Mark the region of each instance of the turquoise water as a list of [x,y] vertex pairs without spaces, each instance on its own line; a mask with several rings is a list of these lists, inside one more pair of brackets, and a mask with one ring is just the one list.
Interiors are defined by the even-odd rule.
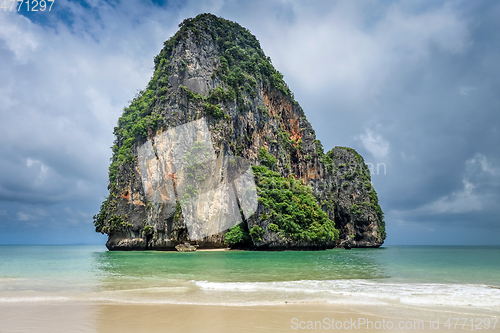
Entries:
[[324,301],[335,303],[387,304],[391,303],[487,307],[494,310],[500,309],[500,247],[474,247],[432,246],[385,247],[377,249],[365,249],[314,251],[258,252],[236,251],[180,253],[174,252],[109,252],[102,246],[0,246],[0,302],[11,302],[53,300],[88,300],[105,302],[219,304],[269,304],[287,301]]

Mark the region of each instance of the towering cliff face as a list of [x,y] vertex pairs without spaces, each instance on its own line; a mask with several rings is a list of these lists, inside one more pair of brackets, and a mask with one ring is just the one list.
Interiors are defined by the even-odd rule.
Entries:
[[139,92],[120,118],[114,132],[116,137],[109,173],[109,195],[94,218],[95,230],[109,235],[107,246],[110,250],[171,249],[179,243],[192,242],[202,247],[249,247],[265,249],[304,248],[328,248],[347,244],[352,247],[376,247],[381,245],[385,237],[385,226],[377,195],[371,183],[369,171],[361,156],[351,148],[337,147],[325,153],[303,111],[279,73],[264,54],[256,38],[237,24],[206,13],[181,23],[179,32],[169,40],[154,61],[155,71],[146,89]]

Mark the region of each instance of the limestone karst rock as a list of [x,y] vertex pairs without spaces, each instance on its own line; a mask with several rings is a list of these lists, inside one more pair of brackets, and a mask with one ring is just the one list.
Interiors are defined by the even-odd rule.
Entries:
[[370,172],[362,157],[351,148],[337,147],[325,153],[302,109],[279,73],[264,54],[257,39],[246,29],[237,24],[210,14],[203,14],[183,21],[178,32],[168,40],[154,61],[154,74],[145,90],[139,92],[120,118],[114,132],[116,138],[109,173],[109,195],[94,218],[95,230],[109,235],[107,246],[109,250],[174,250],[176,245],[189,242],[202,248],[235,247],[266,249],[323,249],[347,244],[351,247],[379,247],[385,238],[385,224],[376,193],[371,183]]

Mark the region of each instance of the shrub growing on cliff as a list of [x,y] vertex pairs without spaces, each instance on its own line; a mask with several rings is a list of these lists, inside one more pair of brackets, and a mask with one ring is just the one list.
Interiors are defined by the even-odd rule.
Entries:
[[250,229],[250,235],[253,236],[258,237],[262,235],[263,234],[263,230],[260,226],[256,225]]
[[185,93],[187,98],[190,100],[202,100],[204,99],[202,95],[198,94],[196,94],[188,89],[188,88],[182,85],[179,85],[180,89]]
[[234,90],[235,89],[230,88],[227,92],[221,87],[220,86],[210,91],[209,95],[207,99],[210,103],[215,104],[222,102],[234,101],[234,100],[236,96]]
[[104,226],[105,220],[107,216],[108,203],[108,199],[107,199],[101,204],[99,213],[93,216],[93,223],[95,227],[96,232],[103,232],[102,229]]
[[251,228],[249,233],[251,237],[257,240],[258,241],[262,241],[261,235],[262,236],[264,232],[262,228],[260,226],[256,225],[255,226]]
[[277,165],[277,159],[273,156],[263,147],[262,146],[259,150],[258,157],[261,164],[262,165],[267,167],[274,170]]
[[271,223],[268,225],[268,229],[273,232],[276,233],[280,230],[279,229],[278,225],[274,224],[275,223]]
[[269,110],[264,106],[260,105],[258,107],[258,111],[262,114],[264,118],[270,118]]
[[355,203],[353,203],[351,207],[351,211],[356,214],[362,213],[361,212],[358,205]]
[[230,228],[228,232],[224,235],[224,243],[230,245],[236,245],[241,244],[246,242],[250,239],[248,235],[248,233],[240,224]]
[[143,234],[146,236],[154,233],[154,227],[150,225],[148,225],[143,228]]
[[221,118],[224,116],[224,112],[222,111],[218,105],[211,104],[207,102],[206,104],[205,102],[205,109],[207,113],[211,115],[215,118]]

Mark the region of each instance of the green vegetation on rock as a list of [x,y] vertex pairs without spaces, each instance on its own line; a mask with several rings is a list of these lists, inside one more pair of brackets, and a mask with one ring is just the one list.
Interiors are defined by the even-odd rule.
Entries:
[[242,225],[243,224],[238,224],[229,229],[229,230],[224,236],[224,243],[230,245],[235,245],[242,244],[249,241],[250,239],[248,232],[245,229]]
[[273,223],[271,223],[268,225],[268,229],[273,232],[276,233],[279,231],[279,226]]
[[351,211],[356,214],[358,214],[362,212],[359,210],[359,206],[355,203],[353,203],[351,207]]
[[323,212],[318,204],[317,200],[313,195],[310,187],[303,184],[302,180],[297,180],[292,177],[284,178],[278,173],[270,170],[264,166],[253,166],[253,170],[256,182],[259,202],[263,204],[270,213],[270,218],[273,224],[277,225],[280,231],[297,241],[301,240],[314,241],[333,241],[338,239],[339,233],[335,226],[334,222]]
[[222,118],[224,115],[223,111],[220,109],[218,105],[214,105],[207,102],[205,104],[205,110],[215,118]]
[[103,232],[103,230],[102,230],[105,225],[105,221],[107,216],[108,204],[108,199],[104,200],[100,207],[99,213],[94,215],[93,218],[93,223],[95,227],[96,232]]
[[262,165],[273,170],[276,168],[277,164],[277,159],[273,156],[263,147],[262,146],[259,150],[258,157],[261,164]]
[[250,235],[251,236],[256,237],[260,237],[263,233],[264,232],[262,228],[260,226],[256,225],[254,226],[253,226],[249,233]]
[[146,236],[151,234],[154,233],[154,227],[150,225],[148,225],[143,228],[143,234]]

